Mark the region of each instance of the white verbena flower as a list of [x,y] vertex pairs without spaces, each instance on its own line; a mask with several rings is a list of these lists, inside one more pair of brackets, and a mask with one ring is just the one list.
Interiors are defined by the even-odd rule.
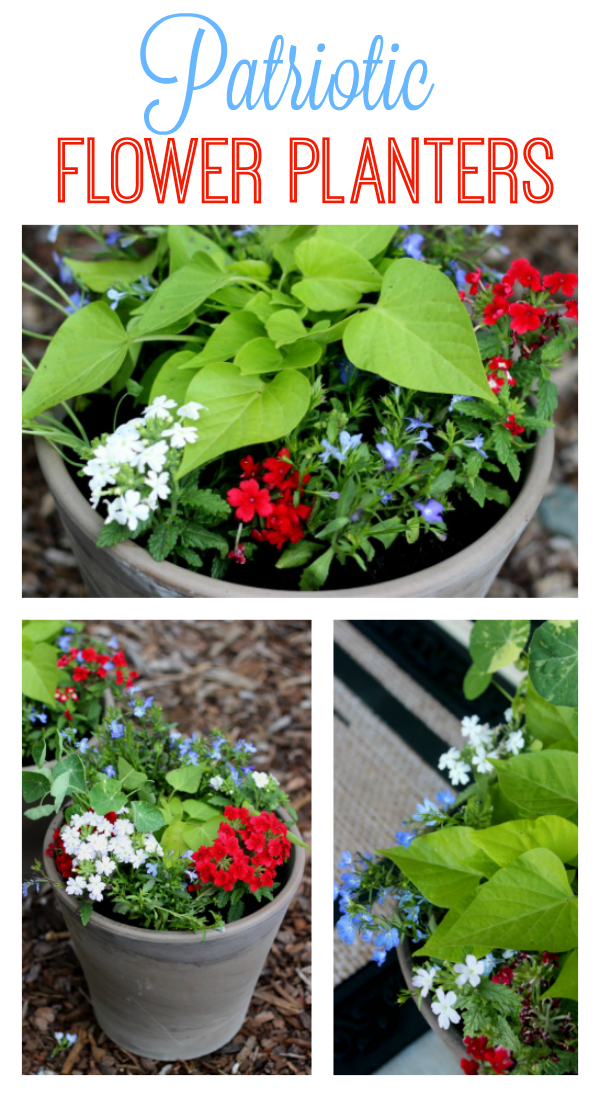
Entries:
[[128,820],[122,819],[117,819],[113,826],[113,831],[116,836],[129,835],[135,832],[134,824]]
[[133,868],[139,868],[148,858],[147,852],[143,849],[136,849],[133,858],[131,862]]
[[119,435],[139,437],[138,429],[137,428],[144,424],[143,418],[136,417],[130,420],[116,428],[114,434]]
[[429,971],[423,968],[419,968],[412,979],[412,984],[414,987],[421,988],[422,997],[427,997],[434,981],[435,974],[439,969],[436,965]]
[[158,856],[163,856],[163,850],[155,836],[152,833],[144,834],[144,844],[147,854],[155,854]]
[[81,840],[77,832],[74,832],[68,829],[62,832],[61,835],[66,853],[72,856],[77,854],[81,845]]
[[468,738],[470,745],[475,748],[482,746],[491,747],[493,740],[493,733],[488,724],[479,724],[479,717],[476,715],[471,717],[464,717],[461,724],[462,733],[464,737]]
[[159,499],[166,500],[171,493],[171,489],[169,485],[169,474],[166,472],[158,473],[154,471],[150,471],[145,479],[145,484],[151,488],[151,492],[147,499],[148,504],[152,509],[156,508]]
[[149,446],[140,453],[136,461],[136,468],[143,472],[145,467],[155,472],[161,472],[164,467],[169,449],[168,443],[163,440],[159,441]]
[[188,419],[197,420],[200,418],[199,414],[200,410],[208,410],[205,406],[197,402],[191,401],[186,404],[181,406],[180,407],[177,413],[179,417]]
[[525,747],[525,741],[522,733],[519,729],[510,733],[507,738],[505,744],[506,749],[513,754],[516,755]]
[[493,772],[494,767],[491,763],[490,759],[496,759],[498,756],[496,751],[489,752],[484,746],[478,746],[473,759],[473,764],[478,772],[483,774]]
[[146,419],[154,418],[165,419],[171,421],[172,417],[170,414],[169,409],[177,407],[176,401],[168,399],[166,395],[157,396],[153,401],[152,404],[145,408],[143,415]]
[[66,887],[66,891],[67,895],[80,896],[83,894],[83,887],[85,884],[81,877],[70,877],[67,882]]
[[440,757],[438,767],[442,770],[449,769],[452,764],[460,759],[460,753],[456,748],[452,747]]
[[431,1009],[438,1017],[438,1021],[439,1027],[446,1030],[450,1028],[450,1023],[457,1024],[461,1021],[461,1016],[453,1007],[457,1000],[456,994],[452,991],[445,994],[443,990],[438,989],[437,994],[438,1002],[432,1002]]
[[100,875],[110,876],[116,869],[116,863],[107,856],[106,855],[95,862],[96,873]]
[[269,774],[262,772],[253,772],[251,776],[257,787],[257,788],[262,789],[268,784],[269,780]]
[[462,986],[468,981],[472,987],[478,986],[481,981],[481,976],[485,970],[485,963],[482,961],[478,961],[474,955],[471,954],[466,957],[464,964],[460,963],[454,964],[454,970],[457,974],[456,982],[458,986]]
[[89,847],[98,853],[104,854],[108,847],[108,839],[106,835],[96,831],[95,833],[89,836],[88,843]]
[[144,446],[144,442],[139,436],[137,431],[133,431],[127,434],[114,434],[108,438],[106,445],[107,457],[110,463],[120,465],[133,463]]
[[92,901],[98,901],[102,900],[104,890],[106,886],[99,875],[93,875],[87,882],[87,888],[89,892],[89,896]]
[[194,427],[187,427],[177,421],[174,426],[162,432],[162,436],[170,438],[170,445],[174,448],[184,448],[186,444],[195,442],[197,439],[197,429]]
[[453,762],[449,768],[449,774],[450,780],[453,785],[461,784],[463,785],[468,784],[470,776],[470,768],[464,761],[459,760]]
[[146,502],[143,502],[140,492],[129,489],[120,497],[108,503],[108,516],[106,521],[116,520],[120,525],[127,525],[131,531],[136,531],[139,521],[146,521],[149,516],[149,508]]
[[504,714],[504,718],[507,723],[509,723],[513,720],[514,716],[512,707],[510,707],[505,710]]
[[209,785],[214,789],[218,791],[222,786],[224,782],[223,778],[219,776],[215,776],[209,780]]

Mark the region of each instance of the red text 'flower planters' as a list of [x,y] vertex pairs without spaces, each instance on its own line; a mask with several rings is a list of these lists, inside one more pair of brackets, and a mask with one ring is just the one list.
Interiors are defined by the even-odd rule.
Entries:
[[[121,923],[95,913],[84,928],[80,920],[77,901],[60,888],[54,890],[87,981],[97,1022],[109,1037],[128,1051],[157,1060],[184,1060],[208,1054],[229,1041],[243,1024],[256,982],[284,916],[302,881],[305,859],[304,849],[293,845],[291,858],[285,867],[287,878],[271,903],[265,903],[258,911],[226,927],[223,932],[208,930],[203,940],[201,932],[152,931]],[[45,871],[53,884],[61,881],[52,858],[44,856]],[[51,842],[54,831],[63,821],[62,812],[51,821],[46,836],[45,847]]]

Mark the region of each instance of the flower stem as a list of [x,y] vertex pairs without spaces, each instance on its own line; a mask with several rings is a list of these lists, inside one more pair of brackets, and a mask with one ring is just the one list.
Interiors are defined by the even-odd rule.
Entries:
[[23,253],[22,254],[22,258],[25,263],[38,274],[66,301],[68,305],[72,304],[69,296],[59,284],[41,268]]
[[22,280],[22,287],[28,290],[45,301],[68,317],[70,315],[66,308],[35,287]]

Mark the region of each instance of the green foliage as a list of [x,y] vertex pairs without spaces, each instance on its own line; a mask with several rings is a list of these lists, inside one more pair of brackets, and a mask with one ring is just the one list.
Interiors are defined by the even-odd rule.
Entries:
[[34,644],[30,637],[25,636],[24,641],[22,664],[22,691],[25,696],[53,707],[55,706],[55,693],[59,675],[56,663],[57,659],[56,650],[52,645],[44,642]]
[[471,838],[499,866],[504,867],[514,860],[522,853],[530,849],[543,848],[551,851],[563,862],[571,863],[572,858],[578,854],[578,828],[570,821],[559,816],[550,816],[512,821],[478,831]]
[[558,815],[569,819],[577,810],[578,787],[577,782],[578,765],[576,755],[557,750],[546,750],[539,753],[527,753],[518,755],[508,760],[493,761],[502,793],[517,807],[521,817],[536,817],[540,815]]
[[576,948],[563,957],[558,977],[551,986],[546,996],[553,998],[561,998],[578,1001],[578,949]]
[[548,621],[535,631],[531,644],[529,673],[534,687],[544,699],[554,705],[573,707],[577,706],[578,668],[578,621]]
[[576,714],[572,708],[558,706],[551,704],[538,694],[530,678],[528,679],[525,697],[525,715],[527,728],[531,735],[542,742],[545,747],[550,747],[561,741],[569,738],[576,741],[577,737],[575,718]]
[[450,280],[435,268],[411,259],[397,260],[386,271],[378,304],[353,318],[346,328],[343,339],[345,350],[351,361],[361,369],[377,373],[393,383],[427,392],[442,392],[478,396],[483,400],[494,401],[488,385],[470,320]]
[[198,790],[204,766],[190,766],[186,765],[167,772],[166,779],[169,785],[175,790],[189,793],[193,793]]
[[474,700],[484,693],[492,680],[492,675],[487,672],[479,670],[474,663],[468,670],[463,683],[463,689],[465,696],[468,700]]
[[528,641],[530,628],[528,621],[508,621],[502,620],[490,621],[478,620],[473,627],[470,640],[470,652],[477,669],[484,673],[492,673],[514,662],[522,652]]
[[474,842],[472,829],[467,827],[452,827],[424,835],[414,840],[408,848],[396,847],[392,849],[375,851],[380,855],[387,857],[400,867],[405,875],[414,883],[430,902],[442,907],[451,907],[466,894],[472,893],[479,883],[482,876],[496,868]]
[[121,789],[121,782],[113,778],[103,777],[92,786],[89,793],[89,798],[92,809],[96,812],[101,815],[114,811],[119,811],[127,802],[127,796]]
[[72,397],[96,390],[113,377],[125,359],[129,344],[129,338],[118,316],[105,302],[98,301],[76,311],[64,321],[49,344],[40,364],[23,393],[22,418],[29,419]]
[[292,293],[311,309],[317,312],[334,312],[354,307],[359,301],[363,293],[370,293],[381,289],[381,276],[370,263],[359,252],[336,241],[315,236],[298,245],[295,252],[295,260],[304,277],[292,287]]
[[159,248],[155,249],[145,257],[140,259],[106,259],[88,262],[67,258],[65,262],[79,282],[96,292],[103,293],[119,282],[131,284],[142,277],[147,277],[153,273],[159,258]]

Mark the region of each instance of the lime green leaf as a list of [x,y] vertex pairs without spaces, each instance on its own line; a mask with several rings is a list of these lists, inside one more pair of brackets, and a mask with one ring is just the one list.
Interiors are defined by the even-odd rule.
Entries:
[[310,400],[310,383],[304,375],[294,370],[284,370],[268,381],[258,376],[243,376],[238,367],[232,364],[216,363],[203,368],[192,380],[187,391],[187,399],[201,402],[207,410],[202,412],[201,428],[197,442],[186,446],[179,475],[183,475],[192,469],[226,452],[259,443],[272,441],[283,437],[295,427],[307,412]]
[[35,643],[38,643],[54,637],[63,627],[67,623],[64,621],[30,621],[22,627],[22,635],[27,637]]
[[140,310],[133,334],[137,336],[163,330],[169,325],[196,312],[201,304],[212,294],[229,283],[230,277],[222,272],[209,257],[199,252],[189,264],[181,268],[164,280]]
[[482,848],[497,865],[505,867],[527,850],[538,848],[550,849],[562,862],[569,862],[578,852],[578,828],[569,820],[560,816],[548,815],[534,819],[526,819],[507,822],[477,831],[472,836],[473,842]]
[[123,757],[118,756],[118,778],[121,783],[123,789],[127,791],[133,791],[139,788],[147,782],[148,778],[145,773],[138,771]]
[[138,259],[110,259],[94,261],[81,261],[69,258],[64,259],[65,264],[69,267],[77,279],[94,292],[104,293],[118,281],[131,284],[143,276],[148,277],[154,272],[158,259],[158,251],[156,247],[148,256]]
[[224,270],[229,260],[227,253],[208,237],[194,229],[188,226],[170,225],[167,236],[170,252],[170,270],[171,274],[187,264],[198,253],[203,253],[209,256],[219,269]]
[[529,673],[533,684],[538,693],[547,701],[554,705],[573,707],[577,706],[578,690],[578,621],[548,621],[534,631],[530,649]]
[[358,303],[362,294],[377,291],[381,285],[381,277],[374,267],[356,251],[343,245],[314,235],[300,244],[295,251],[296,262],[304,277],[292,286],[292,293],[311,309],[318,312],[328,312],[348,309]]
[[288,343],[293,343],[307,335],[307,331],[294,309],[282,309],[273,313],[266,323],[267,333],[277,348]]
[[24,800],[28,803],[32,803],[39,799],[50,791],[51,783],[50,770],[38,771],[23,770],[22,775],[22,795]]
[[179,820],[169,825],[160,838],[164,860],[168,863],[173,857],[177,859],[183,853],[189,849],[196,851],[203,845],[208,846],[212,845],[216,838],[223,818],[222,814],[212,814],[214,815],[201,824],[190,823]]
[[205,801],[199,800],[185,799],[182,803],[182,808],[189,817],[195,821],[205,821],[211,818],[215,815],[215,807]]
[[562,964],[557,980],[549,989],[546,993],[544,997],[561,998],[578,1001],[578,949],[575,949],[566,955]]
[[209,337],[201,352],[197,357],[197,364],[198,368],[216,361],[225,361],[231,358],[247,343],[259,337],[264,337],[265,331],[263,324],[253,312],[242,310],[226,316]]
[[166,773],[166,780],[175,790],[190,793],[195,793],[198,789],[201,777],[204,770],[204,766],[187,765]]
[[376,850],[378,854],[390,858],[422,892],[429,901],[443,907],[451,907],[477,886],[482,876],[494,871],[496,867],[472,839],[474,832],[470,827],[450,827],[416,838],[406,850],[398,846],[388,850]]
[[319,227],[316,235],[342,244],[353,249],[367,259],[371,259],[378,255],[385,250],[397,231],[398,225],[331,225]]
[[283,356],[277,349],[271,338],[263,337],[253,339],[242,346],[235,356],[234,363],[243,373],[257,373],[268,372],[278,369],[283,362]]
[[49,644],[41,643],[36,645],[23,656],[22,667],[22,691],[25,696],[33,700],[45,703],[53,707],[55,706],[55,692],[58,681],[57,652],[55,648]]
[[482,887],[478,886],[473,890],[467,891],[447,912],[439,925],[422,946],[414,952],[412,956],[427,956],[456,963],[464,960],[465,951],[463,947],[448,948],[445,944],[447,935],[470,905]]
[[515,621],[499,620],[493,621],[479,620],[474,624],[470,639],[470,652],[476,666],[480,671],[492,673],[514,662],[524,649],[529,638],[530,626],[529,621]]
[[157,396],[164,395],[176,401],[178,405],[184,404],[186,391],[189,384],[189,374],[185,371],[188,366],[195,363],[200,358],[193,351],[183,350],[170,355],[160,368],[153,382],[146,402],[151,403]]
[[499,870],[479,891],[469,906],[445,937],[447,947],[462,947],[480,956],[492,949],[525,949],[563,952],[577,945],[577,902],[568,883],[564,866],[555,854],[545,849],[534,849],[522,854],[508,866]]
[[502,793],[517,806],[522,816],[557,815],[568,818],[576,814],[578,803],[578,784],[577,779],[578,759],[575,754],[550,749],[541,752],[521,754],[508,760],[493,761]]
[[125,793],[121,791],[121,782],[112,778],[105,777],[92,786],[89,796],[92,809],[100,815],[104,815],[109,812],[116,812],[127,803],[127,797]]
[[403,259],[392,262],[385,275],[378,305],[352,317],[345,331],[343,339],[346,356],[359,368],[378,374],[395,384],[420,391],[478,396],[485,400],[495,401],[488,384],[469,316],[449,278],[432,266],[415,260]]
[[165,819],[160,809],[146,803],[139,801],[132,801],[131,804],[134,825],[139,832],[147,833],[156,831],[165,825]]
[[269,265],[262,260],[250,259],[232,261],[228,266],[228,272],[237,275],[254,279],[258,281],[267,281],[271,273],[271,269]]
[[96,390],[116,374],[125,358],[129,344],[129,337],[115,312],[105,302],[94,302],[75,312],[60,326],[23,394],[23,418],[31,418],[69,398]]
[[538,694],[530,679],[528,679],[525,700],[525,716],[527,730],[533,737],[540,740],[546,747],[568,738],[577,739],[574,733],[574,712],[572,708],[555,706],[551,704]]
[[24,813],[25,817],[36,820],[51,814],[55,814],[56,810],[54,803],[39,805],[33,808],[27,809]]
[[463,690],[465,697],[469,700],[474,700],[484,693],[488,687],[492,679],[492,674],[481,671],[473,664],[468,670],[463,683]]

